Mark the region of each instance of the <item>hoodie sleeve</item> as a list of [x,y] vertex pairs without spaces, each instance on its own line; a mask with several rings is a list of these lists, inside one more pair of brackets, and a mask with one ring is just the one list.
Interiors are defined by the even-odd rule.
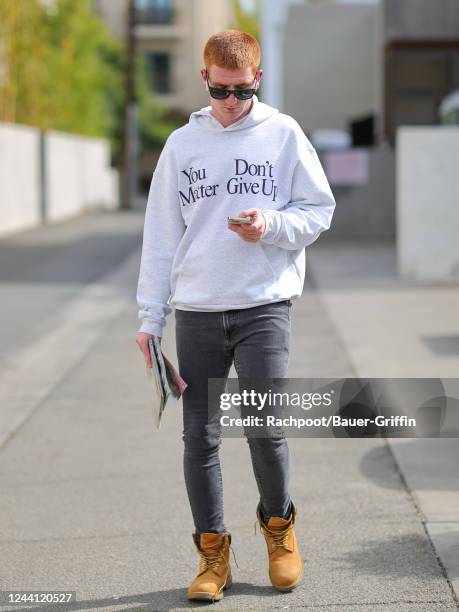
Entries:
[[141,260],[137,291],[137,303],[139,307],[138,317],[142,322],[139,331],[161,336],[163,328],[166,323],[166,317],[173,309],[167,304],[171,293],[170,282],[170,276],[172,265],[176,250],[185,230],[185,224],[181,214],[178,193],[177,165],[175,156],[169,139],[164,146],[153,174],[150,186],[145,217]]
[[312,244],[324,230],[329,230],[335,206],[335,201],[329,185],[315,150],[299,126],[296,132],[296,147],[295,154],[297,158],[293,173],[291,191],[291,199],[282,210],[262,210],[266,223],[266,227],[261,239],[263,243],[274,245],[290,250],[299,250]]

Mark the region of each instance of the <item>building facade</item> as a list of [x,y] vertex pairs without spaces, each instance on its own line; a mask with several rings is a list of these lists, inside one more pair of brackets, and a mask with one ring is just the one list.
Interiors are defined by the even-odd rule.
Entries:
[[404,125],[433,125],[439,123],[439,110],[442,100],[449,94],[459,88],[459,1],[453,0],[384,0],[384,56],[382,61],[384,68],[384,106],[385,112],[384,129],[385,135],[391,143],[395,142],[397,127]]
[[[208,104],[208,95],[201,81],[199,72],[203,65],[202,53],[206,41],[212,34],[229,28],[232,22],[231,0],[151,0],[135,0],[135,33],[137,48],[144,53],[150,77],[151,86],[164,106],[187,114]],[[103,20],[112,33],[119,38],[125,38],[128,19],[128,0],[94,0],[94,10]]]

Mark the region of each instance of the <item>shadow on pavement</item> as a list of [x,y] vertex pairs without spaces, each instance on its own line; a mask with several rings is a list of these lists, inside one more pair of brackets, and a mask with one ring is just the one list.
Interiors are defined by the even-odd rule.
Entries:
[[386,578],[401,579],[408,577],[415,577],[421,580],[439,577],[439,567],[435,557],[432,553],[432,546],[429,540],[421,533],[413,534],[395,534],[390,537],[385,536],[381,539],[364,537],[360,543],[355,545],[356,550],[346,552],[334,558],[336,570],[342,569],[348,572],[353,576],[382,576]]
[[[175,608],[197,608],[210,606],[211,602],[200,601],[195,602],[189,601],[186,597],[186,587],[174,589],[109,598],[77,601],[66,604],[48,605],[47,609],[53,612],[66,612],[80,610],[89,610],[109,607],[130,606],[137,604],[142,605],[141,610],[150,612],[167,611]],[[257,586],[252,584],[240,582],[233,582],[231,589],[225,591],[223,602],[231,603],[231,599],[235,596],[248,595],[273,598],[278,596],[284,598],[286,607],[288,603],[289,593],[280,593],[270,586]],[[43,604],[35,607],[15,607],[14,610],[20,610],[30,612],[44,612]],[[12,610],[14,608],[4,608],[5,612]],[[219,602],[219,610],[225,603]],[[258,609],[263,610],[263,604]],[[251,609],[256,610],[256,607],[251,606]]]
[[[452,486],[451,479],[457,472],[457,459],[459,452],[459,439],[455,438],[421,438],[398,442],[392,438],[390,444],[392,451],[401,452],[405,462],[409,462],[412,471],[416,470],[416,474],[421,474],[423,478],[417,478],[416,489],[431,491],[450,491]],[[374,482],[380,487],[390,489],[399,489],[401,485],[398,464],[385,445],[368,451],[363,457],[360,463],[360,468],[365,477]],[[387,470],[382,467],[387,464]],[[449,467],[446,471],[443,466]]]

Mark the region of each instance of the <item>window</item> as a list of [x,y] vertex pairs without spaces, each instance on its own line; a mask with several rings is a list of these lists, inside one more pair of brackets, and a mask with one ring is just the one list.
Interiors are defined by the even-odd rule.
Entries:
[[171,57],[170,53],[164,52],[147,53],[147,59],[149,70],[151,85],[155,92],[164,94],[171,93]]
[[172,0],[135,0],[136,23],[145,24],[171,24],[173,20]]

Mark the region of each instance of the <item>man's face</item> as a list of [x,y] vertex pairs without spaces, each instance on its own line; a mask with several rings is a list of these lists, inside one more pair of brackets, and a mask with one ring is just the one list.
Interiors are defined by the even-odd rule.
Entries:
[[[207,75],[210,87],[218,87],[232,89],[240,89],[255,88],[255,75],[250,67],[234,70],[223,68],[214,64],[210,66]],[[210,97],[212,113],[225,127],[237,121],[249,112],[252,106],[253,100],[238,100],[232,92],[229,97],[223,100],[218,100]],[[201,77],[204,83],[206,83],[206,69],[201,70]],[[259,70],[256,76],[259,82],[264,71]]]

